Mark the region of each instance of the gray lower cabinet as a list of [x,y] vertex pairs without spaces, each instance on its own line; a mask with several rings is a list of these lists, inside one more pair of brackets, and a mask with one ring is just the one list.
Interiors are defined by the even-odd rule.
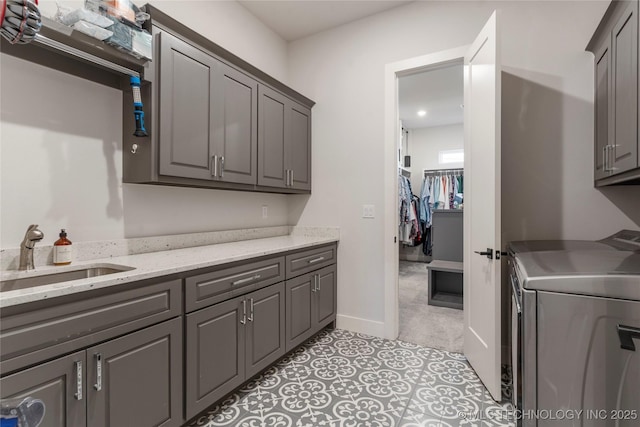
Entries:
[[639,75],[638,71],[639,45],[639,0],[617,1],[611,3],[586,49],[594,53],[595,93],[594,120],[595,124],[594,135],[594,177],[597,186],[624,183],[640,183],[640,154],[638,136],[638,123],[640,119],[639,102]]
[[87,387],[83,374],[86,364],[86,351],[80,351],[2,378],[0,382],[0,395],[2,399],[17,399],[28,397],[42,400],[45,406],[46,414],[40,427],[61,427],[82,426],[86,425],[86,395]]
[[187,419],[192,417],[230,392],[283,355],[285,351],[284,333],[285,329],[284,284],[282,282],[186,315],[186,405]]
[[87,389],[88,397],[87,426],[96,427],[123,426],[150,427],[169,427],[182,425],[182,348],[182,318],[177,318],[87,349]]
[[286,347],[288,351],[294,348],[336,319],[337,273],[336,264],[287,280],[286,285]]
[[182,326],[181,317],[170,320],[81,351],[24,370],[2,378],[0,384],[2,399],[24,397],[28,396],[42,400],[45,405],[45,417],[40,427],[112,426],[161,427],[181,426],[182,422]]
[[259,90],[258,149],[258,185],[300,190],[311,190],[311,111],[282,94],[261,84]]

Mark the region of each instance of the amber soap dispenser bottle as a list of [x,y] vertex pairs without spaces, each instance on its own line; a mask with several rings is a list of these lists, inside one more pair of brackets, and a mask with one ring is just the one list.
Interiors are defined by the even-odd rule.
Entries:
[[71,264],[72,258],[72,243],[67,237],[66,229],[62,229],[59,235],[60,238],[54,243],[53,261],[54,265],[62,266]]

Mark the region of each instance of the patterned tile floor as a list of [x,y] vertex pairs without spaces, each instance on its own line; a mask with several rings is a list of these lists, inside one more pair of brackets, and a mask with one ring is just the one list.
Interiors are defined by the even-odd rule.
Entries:
[[220,403],[197,417],[189,426],[290,427],[449,427],[460,426],[473,427],[514,426],[509,419],[513,413],[511,403],[499,404],[493,401],[488,392],[469,365],[463,355],[424,347],[400,341],[392,341],[337,329],[322,332]]

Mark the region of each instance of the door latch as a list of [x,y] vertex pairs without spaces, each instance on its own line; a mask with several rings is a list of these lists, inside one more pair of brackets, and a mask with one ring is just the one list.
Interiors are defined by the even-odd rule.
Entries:
[[[489,259],[493,259],[493,249],[489,248],[487,248],[486,251],[474,251],[474,253],[485,256]],[[498,258],[499,260],[499,255]]]

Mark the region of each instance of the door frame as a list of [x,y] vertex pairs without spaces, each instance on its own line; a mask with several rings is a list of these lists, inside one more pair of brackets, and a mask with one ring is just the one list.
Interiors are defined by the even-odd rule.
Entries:
[[[397,154],[396,150],[399,118],[398,107],[398,78],[422,72],[459,64],[463,64],[465,55],[469,49],[469,45],[463,46],[387,64],[385,68],[385,102],[384,187],[384,263],[383,270],[385,303],[384,314],[384,337],[388,339],[396,339],[399,335],[399,311],[398,288],[399,266],[397,234],[398,236],[398,173]],[[463,233],[469,233],[466,228]]]

